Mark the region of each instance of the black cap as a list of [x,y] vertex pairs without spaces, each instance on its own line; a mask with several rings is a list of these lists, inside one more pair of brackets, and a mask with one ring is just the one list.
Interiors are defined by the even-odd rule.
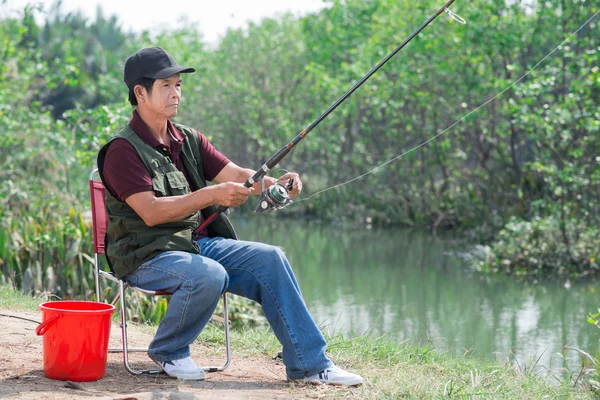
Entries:
[[196,72],[194,68],[185,67],[178,65],[172,56],[160,47],[152,47],[139,50],[128,58],[125,64],[124,73],[124,81],[129,88],[141,78],[162,79],[166,78],[178,73],[191,73]]

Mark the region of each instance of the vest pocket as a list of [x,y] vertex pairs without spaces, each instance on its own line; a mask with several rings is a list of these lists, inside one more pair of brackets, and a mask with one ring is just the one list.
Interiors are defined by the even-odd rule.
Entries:
[[168,196],[169,192],[168,194],[166,183],[165,175],[161,174],[157,174],[159,175],[154,176],[152,180],[152,185],[157,197],[163,197]]
[[174,171],[170,172],[166,172],[166,176],[171,195],[181,195],[186,194],[190,192],[189,185],[184,175],[181,171]]
[[156,173],[152,181],[153,188],[156,193],[157,197],[172,196],[181,195],[190,193],[189,185],[183,173],[179,171],[171,171],[163,173]]

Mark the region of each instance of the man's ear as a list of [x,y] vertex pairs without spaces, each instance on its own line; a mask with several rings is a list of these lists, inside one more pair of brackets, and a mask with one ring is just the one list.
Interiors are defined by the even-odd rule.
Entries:
[[139,103],[145,103],[145,102],[147,95],[146,89],[141,85],[136,85],[133,90],[135,95],[136,95],[138,102]]

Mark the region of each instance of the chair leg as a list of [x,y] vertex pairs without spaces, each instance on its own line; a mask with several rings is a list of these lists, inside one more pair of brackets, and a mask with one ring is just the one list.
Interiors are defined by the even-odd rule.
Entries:
[[231,358],[230,336],[228,311],[227,298],[226,293],[224,293],[222,297],[223,303],[224,315],[224,329],[225,333],[226,353],[226,361],[224,365],[220,367],[212,367],[210,366],[206,367],[202,367],[205,371],[210,372],[216,372],[225,370],[230,364]]
[[226,346],[226,363],[222,366],[220,370],[225,370],[230,365],[231,359],[230,331],[229,322],[228,309],[227,300],[227,296],[225,292],[223,295],[224,314],[224,318],[225,322],[224,323]]
[[99,266],[98,253],[95,253],[94,256],[95,263],[94,268],[94,273],[96,297],[96,302],[101,302],[100,295],[100,291],[99,272],[98,270]]
[[[135,375],[158,374],[165,372],[162,370],[136,370],[132,368],[129,362],[129,352],[147,352],[148,348],[128,348],[127,328],[125,298],[125,291],[126,287],[122,280],[118,282],[119,292],[115,300],[120,302],[120,310],[122,337],[122,348],[109,348],[109,352],[123,352],[123,361],[125,369],[130,373]],[[224,327],[226,351],[226,360],[224,365],[220,367],[209,366],[201,368],[208,372],[215,372],[222,371],[229,367],[231,360],[231,350],[230,337],[229,320],[227,300],[227,296],[225,292],[222,297],[224,312]]]
[[[127,288],[127,284],[124,284],[122,281],[118,283],[119,289],[117,294],[111,303],[112,305],[116,305],[119,300],[125,296],[125,291]],[[126,347],[128,352],[147,352],[149,348],[131,348],[127,346],[119,347],[118,348],[112,347],[107,350],[110,352],[124,352],[124,348]],[[125,325],[125,337],[124,341],[127,342],[126,325],[126,310],[121,308],[122,305],[125,308],[125,303],[120,303],[121,328]]]
[[111,305],[115,305],[115,307],[117,303],[120,299],[121,297],[119,292],[115,297],[111,303]]
[[121,316],[122,340],[123,347],[121,351],[123,352],[123,360],[125,369],[130,373],[135,375],[158,374],[165,372],[162,369],[158,370],[139,370],[133,369],[129,363],[128,353],[131,351],[147,351],[147,348],[128,348],[127,333],[126,313],[125,300],[125,290],[123,281],[119,281],[120,309]]

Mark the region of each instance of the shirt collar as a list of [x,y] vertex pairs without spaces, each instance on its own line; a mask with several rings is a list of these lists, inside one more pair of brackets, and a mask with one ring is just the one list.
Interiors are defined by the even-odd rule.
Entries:
[[[138,111],[134,109],[132,117],[129,123],[130,126],[138,136],[143,139],[146,143],[152,147],[157,147],[163,145],[152,134],[149,129],[147,125],[139,115]],[[178,142],[182,142],[184,138],[183,134],[175,127],[171,120],[167,120],[167,129],[171,132],[173,136]]]
[[184,140],[184,136],[174,125],[171,121],[172,120],[168,120],[167,123],[167,127],[169,131],[170,132],[171,132],[173,137],[177,142],[181,142]]

